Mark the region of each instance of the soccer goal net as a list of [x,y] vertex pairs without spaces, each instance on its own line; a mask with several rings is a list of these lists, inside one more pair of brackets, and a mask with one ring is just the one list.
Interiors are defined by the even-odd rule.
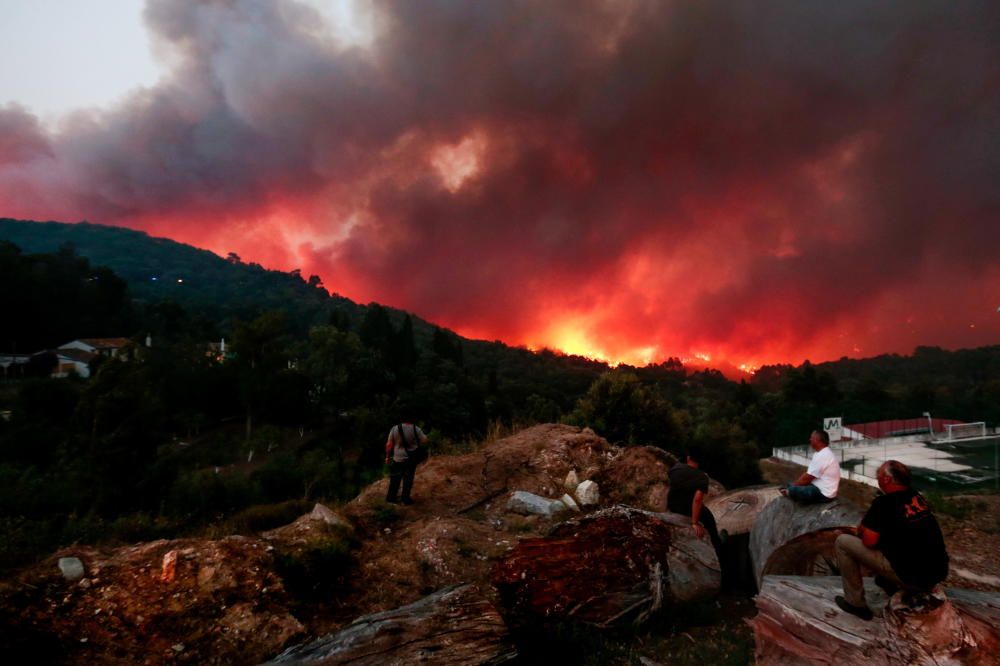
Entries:
[[985,437],[986,433],[985,421],[975,423],[953,424],[946,425],[947,439],[949,440],[964,439],[978,437]]

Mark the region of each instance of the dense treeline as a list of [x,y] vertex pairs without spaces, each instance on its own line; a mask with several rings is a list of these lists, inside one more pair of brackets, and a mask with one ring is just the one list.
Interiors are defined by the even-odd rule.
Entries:
[[25,354],[66,342],[71,329],[74,337],[103,337],[134,328],[135,320],[125,281],[105,267],[92,267],[88,260],[79,256],[67,246],[54,254],[25,255],[12,243],[0,239],[0,308],[5,322],[0,333],[0,352]]
[[[127,336],[137,343],[131,360],[102,362],[89,380],[30,377],[0,383],[0,408],[10,416],[0,422],[0,566],[12,566],[73,540],[136,540],[208,530],[254,530],[292,519],[306,501],[347,499],[381,473],[381,448],[389,425],[405,419],[422,423],[439,450],[460,450],[467,442],[481,440],[492,424],[562,421],[589,426],[615,443],[657,445],[677,453],[694,443],[706,451],[708,472],[729,486],[758,481],[757,460],[776,445],[801,444],[825,416],[839,415],[850,421],[915,416],[928,409],[959,418],[998,420],[998,348],[953,352],[920,348],[913,357],[886,357],[813,366],[764,368],[749,382],[731,382],[716,371],[689,373],[677,359],[642,368],[618,367],[549,351],[536,353],[493,342],[470,341],[398,311],[329,297],[314,281],[225,261],[218,279],[227,283],[247,270],[261,274],[259,307],[246,300],[237,308],[211,301],[134,298],[132,280],[127,285],[108,268],[95,268],[67,245],[51,254],[27,255],[8,244],[0,246],[5,311],[19,313],[4,330],[20,349],[33,350],[85,336]],[[226,355],[206,344],[226,336]],[[159,261],[155,245],[144,249],[150,261]]]
[[984,421],[992,427],[1000,423],[1000,345],[975,349],[948,351],[935,347],[917,347],[912,356],[884,355],[867,359],[846,359],[814,365],[808,362],[797,368],[789,366],[765,366],[754,375],[751,384],[766,399],[775,418],[775,429],[770,437],[774,446],[804,444],[802,433],[825,417],[842,416],[845,424],[892,419],[919,419],[925,411],[935,416],[973,422]]

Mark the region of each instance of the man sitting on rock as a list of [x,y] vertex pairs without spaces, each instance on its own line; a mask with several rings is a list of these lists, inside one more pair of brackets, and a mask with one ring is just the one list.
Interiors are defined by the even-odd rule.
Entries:
[[778,491],[783,495],[801,503],[808,504],[832,501],[837,496],[840,479],[840,467],[835,455],[829,447],[829,435],[824,431],[813,431],[810,437],[810,445],[814,452],[807,470],[794,482]]
[[884,494],[875,498],[857,530],[858,536],[842,534],[835,541],[835,551],[843,582],[844,596],[836,596],[835,601],[841,609],[865,620],[871,619],[872,612],[866,603],[862,581],[861,566],[874,572],[876,583],[892,595],[899,587],[912,592],[928,592],[947,577],[949,560],[940,528],[925,499],[911,487],[911,473],[903,463],[891,460],[884,463],[877,472],[877,481]]
[[692,526],[699,539],[707,532],[721,562],[721,542],[714,516],[710,510],[704,506],[704,500],[707,495],[709,480],[707,475],[699,469],[701,451],[693,447],[688,450],[685,462],[679,462],[668,471],[669,487],[667,502],[668,511],[690,517]]

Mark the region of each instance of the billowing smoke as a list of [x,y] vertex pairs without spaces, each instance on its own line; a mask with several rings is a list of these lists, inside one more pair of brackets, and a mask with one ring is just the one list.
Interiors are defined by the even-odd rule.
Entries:
[[0,216],[89,221],[130,226],[273,266],[319,273],[329,288],[349,297],[399,306],[470,335],[636,361],[695,354],[753,363],[907,352],[919,343],[964,346],[1000,342],[1000,39],[1000,5],[994,2],[755,3],[643,1],[387,2],[364,6],[374,30],[369,45],[346,44],[310,6],[266,0],[149,0],[145,18],[170,74],[113,109],[75,114],[49,132],[25,108],[0,108]]

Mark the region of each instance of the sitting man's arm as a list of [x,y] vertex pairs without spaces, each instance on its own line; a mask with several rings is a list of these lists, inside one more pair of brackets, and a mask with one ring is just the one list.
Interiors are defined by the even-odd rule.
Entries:
[[811,484],[813,480],[818,478],[805,471],[792,485],[799,486],[807,486]]
[[701,490],[697,490],[694,495],[692,503],[692,509],[691,516],[692,526],[697,536],[700,538],[704,535],[704,528],[700,525],[699,520],[704,498],[704,494]]

